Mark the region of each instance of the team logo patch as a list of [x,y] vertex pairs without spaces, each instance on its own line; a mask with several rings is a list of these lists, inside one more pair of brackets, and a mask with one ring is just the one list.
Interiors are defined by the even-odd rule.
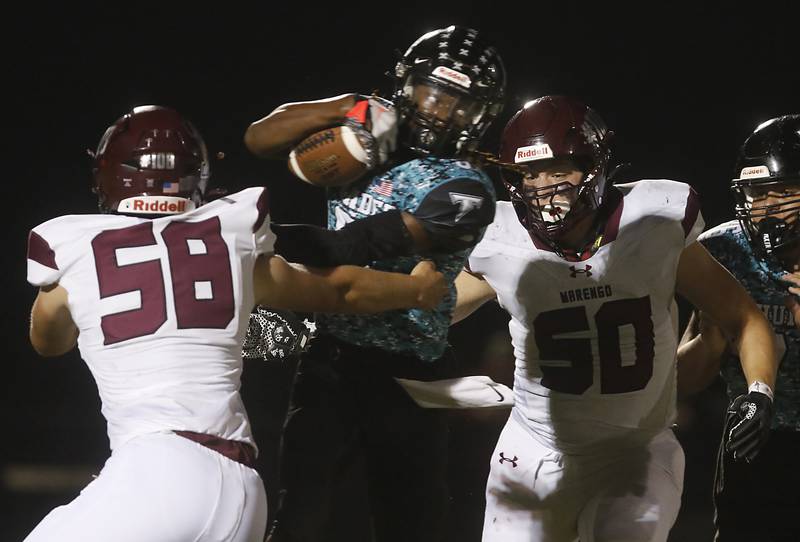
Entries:
[[444,80],[458,85],[467,88],[471,87],[471,79],[466,75],[462,73],[444,66],[437,66],[431,74]]
[[459,205],[459,211],[456,216],[454,221],[457,222],[473,209],[478,209],[483,205],[484,198],[482,197],[459,193],[449,192],[450,200],[453,205]]
[[587,264],[584,269],[577,268],[574,265],[570,267],[570,277],[576,278],[578,274],[585,274],[586,278],[592,276],[591,270],[592,266]]
[[509,458],[505,457],[504,452],[500,452],[499,455],[500,456],[499,463],[502,464],[506,462],[510,462],[511,463],[513,468],[516,468],[517,466],[518,457],[515,454],[513,458]]
[[553,153],[548,143],[543,143],[534,145],[517,148],[514,158],[514,163],[523,163],[538,160],[553,158]]
[[761,165],[762,166],[747,167],[742,169],[740,173],[740,178],[742,179],[770,177],[770,172],[767,166]]

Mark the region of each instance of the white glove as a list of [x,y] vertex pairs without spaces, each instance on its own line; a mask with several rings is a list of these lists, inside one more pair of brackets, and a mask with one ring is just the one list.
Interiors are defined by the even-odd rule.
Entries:
[[478,408],[509,408],[513,406],[514,399],[512,390],[503,384],[493,381],[489,376],[477,375],[443,380],[429,381],[419,381],[395,377],[396,380],[419,406],[423,408],[451,408],[455,409]]
[[385,164],[391,153],[396,150],[397,140],[397,115],[391,103],[379,97],[373,96],[366,100],[360,100],[347,114],[345,124],[366,129],[373,139],[367,147],[372,147],[372,149],[367,148],[367,152],[375,152],[376,165]]

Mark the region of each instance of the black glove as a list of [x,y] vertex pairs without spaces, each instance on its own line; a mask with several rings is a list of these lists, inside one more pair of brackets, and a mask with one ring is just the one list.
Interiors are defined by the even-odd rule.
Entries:
[[242,350],[243,359],[262,359],[266,361],[283,360],[291,356],[305,351],[309,346],[315,330],[314,324],[307,321],[301,321],[292,313],[288,311],[276,311],[259,305],[254,312],[250,314],[249,326]]
[[768,395],[757,391],[752,391],[745,395],[740,395],[732,401],[727,410],[726,424],[725,447],[726,452],[733,453],[733,460],[751,462],[765,445],[769,437],[773,411],[772,401]]

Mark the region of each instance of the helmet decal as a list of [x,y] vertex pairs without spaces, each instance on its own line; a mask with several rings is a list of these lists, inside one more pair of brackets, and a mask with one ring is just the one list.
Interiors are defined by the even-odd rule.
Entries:
[[[533,237],[556,252],[563,253],[557,239],[580,220],[599,209],[603,203],[608,188],[609,142],[611,133],[599,115],[580,101],[564,96],[545,96],[529,102],[508,121],[501,138],[499,164],[504,182],[520,221]],[[561,181],[543,187],[524,182],[527,177],[537,175],[541,168],[564,163],[557,160],[569,160],[569,168],[581,171],[583,176],[578,183]]]
[[121,117],[105,131],[94,154],[94,189],[101,212],[141,215],[177,214],[194,208],[201,204],[210,172],[205,142],[193,125],[174,110],[163,106],[139,106]]
[[505,89],[505,70],[501,58],[476,30],[458,26],[452,26],[425,33],[410,46],[396,65],[394,71],[395,88],[392,100],[397,110],[400,121],[400,138],[409,149],[423,155],[455,156],[475,149],[486,130],[502,109]]

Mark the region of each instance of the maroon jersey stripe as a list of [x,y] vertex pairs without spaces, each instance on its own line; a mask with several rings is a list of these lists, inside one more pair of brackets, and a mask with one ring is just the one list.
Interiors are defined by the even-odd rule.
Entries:
[[36,262],[47,267],[57,270],[59,269],[56,263],[54,252],[45,239],[33,231],[30,231],[28,241],[28,252],[27,257]]
[[681,223],[684,231],[684,237],[688,236],[691,229],[696,221],[700,208],[700,203],[698,193],[693,189],[691,187],[687,200],[684,218]]
[[268,191],[266,187],[264,187],[260,196],[257,202],[258,217],[253,227],[253,233],[259,230],[267,216],[269,212],[269,198]]

